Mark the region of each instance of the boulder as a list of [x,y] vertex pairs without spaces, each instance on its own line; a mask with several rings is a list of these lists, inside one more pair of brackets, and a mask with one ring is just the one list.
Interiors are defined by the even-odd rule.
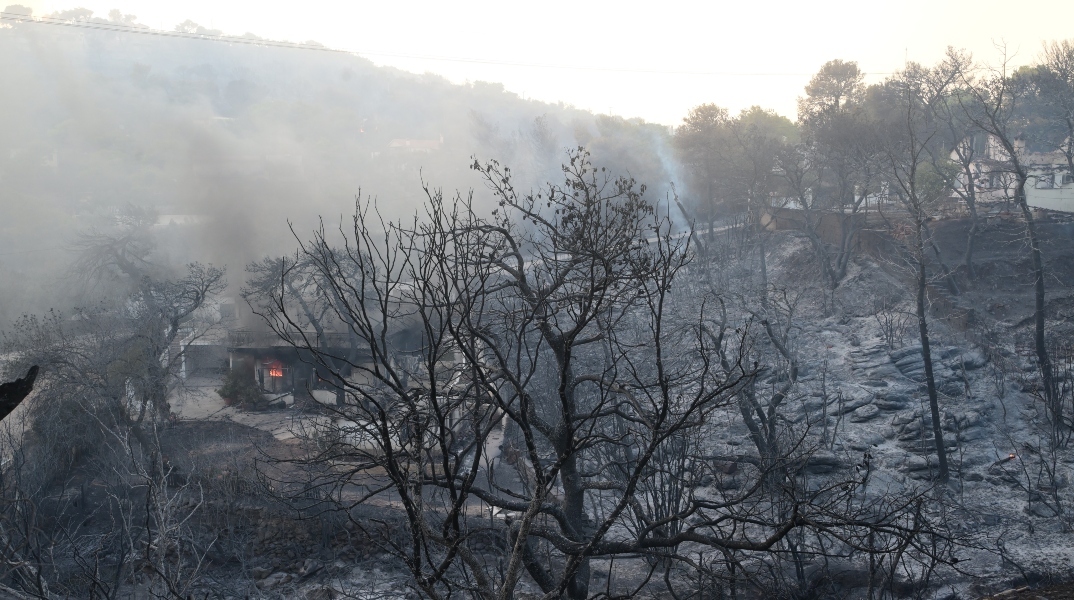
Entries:
[[896,392],[891,392],[878,397],[874,400],[873,404],[877,406],[880,410],[889,411],[901,410],[909,405],[912,399],[909,395]]
[[334,600],[339,597],[339,595],[336,590],[329,586],[325,585],[321,585],[308,590],[304,595],[305,600]]
[[858,397],[844,397],[841,406],[838,398],[829,404],[829,413],[835,415],[844,415],[853,411],[872,402],[872,396],[862,396]]
[[267,568],[261,567],[253,567],[250,572],[253,579],[257,580],[261,580],[266,578],[271,574],[271,570]]
[[845,462],[833,453],[819,452],[807,458],[806,464],[803,470],[808,473],[816,475],[830,473],[843,467]]
[[1046,504],[1041,502],[1033,502],[1027,503],[1023,511],[1028,515],[1043,518],[1050,518],[1056,516],[1056,511],[1051,508]]
[[915,354],[920,356],[922,351],[921,346],[918,345],[914,346],[907,346],[898,350],[892,351],[890,354],[891,359],[896,362],[904,358]]
[[988,363],[988,359],[984,352],[979,348],[975,348],[961,353],[947,361],[948,366],[957,371],[964,367],[967,370],[974,370],[982,368]]
[[288,583],[292,580],[292,575],[282,572],[276,572],[256,583],[256,588],[263,590],[270,590],[275,588],[280,585]]
[[852,422],[859,423],[868,421],[878,416],[881,412],[879,408],[872,404],[867,404],[857,409],[851,413],[850,420]]
[[899,428],[907,424],[912,422],[916,419],[920,419],[920,414],[916,412],[910,412],[899,414],[892,418],[891,424],[896,427]]
[[949,397],[962,397],[965,393],[965,383],[951,379],[937,381],[937,391]]
[[923,370],[924,366],[923,356],[919,354],[913,354],[905,357],[895,362],[895,365],[899,370],[904,372],[918,370]]
[[904,472],[923,471],[928,471],[932,466],[929,460],[919,456],[911,456],[900,466],[900,470]]
[[988,437],[988,431],[983,427],[973,427],[968,429],[964,429],[958,432],[957,437],[960,442],[968,442],[977,441]]
[[883,435],[875,434],[865,436],[864,438],[858,441],[852,442],[849,445],[852,450],[862,452],[871,450],[874,447],[878,446],[883,443],[885,439]]
[[322,569],[324,565],[318,560],[311,558],[307,558],[297,572],[299,576],[306,577]]

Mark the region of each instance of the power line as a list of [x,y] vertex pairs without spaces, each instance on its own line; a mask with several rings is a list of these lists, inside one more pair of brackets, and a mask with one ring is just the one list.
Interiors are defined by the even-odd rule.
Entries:
[[[606,67],[591,65],[576,65],[497,60],[477,58],[398,53],[375,51],[354,51],[327,47],[322,45],[304,44],[228,35],[208,35],[184,32],[158,30],[147,27],[104,22],[71,21],[48,17],[29,17],[25,15],[0,11],[0,21],[7,21],[146,35],[162,37],[303,50],[309,50],[363,56],[371,56],[417,60],[560,70],[665,75],[730,77],[806,77],[813,73],[771,72],[746,72],[652,69],[628,67]],[[864,75],[891,75],[893,72],[868,72]]]
[[0,21],[69,27],[74,28],[137,34],[174,38],[223,42],[259,46],[263,46],[353,54],[347,51],[334,49],[318,45],[296,43],[226,35],[210,36],[194,33],[158,30],[147,27],[141,27],[116,23],[84,21],[73,21],[58,19],[51,17],[29,17],[25,15],[0,11]]

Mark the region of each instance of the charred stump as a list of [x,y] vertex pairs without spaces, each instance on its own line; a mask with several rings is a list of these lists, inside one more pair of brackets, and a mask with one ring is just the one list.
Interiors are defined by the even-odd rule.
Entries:
[[21,401],[31,392],[39,370],[38,366],[34,365],[29,370],[26,376],[11,382],[0,384],[0,421],[14,411]]

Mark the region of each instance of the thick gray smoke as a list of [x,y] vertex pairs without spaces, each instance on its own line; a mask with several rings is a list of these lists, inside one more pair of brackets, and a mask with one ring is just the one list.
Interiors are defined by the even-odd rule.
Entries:
[[[244,265],[265,255],[287,253],[294,245],[288,222],[304,236],[322,215],[330,227],[352,212],[356,194],[377,196],[389,218],[405,218],[421,208],[422,180],[449,193],[479,185],[468,168],[474,157],[510,164],[522,189],[561,179],[558,167],[568,148],[586,143],[596,162],[650,185],[651,195],[663,198],[669,178],[654,155],[668,132],[662,127],[521,99],[497,84],[454,85],[433,75],[418,76],[383,68],[350,54],[160,36],[71,26],[97,23],[138,27],[134,17],[113,11],[107,21],[82,8],[51,16],[68,22],[68,26],[9,18],[28,9],[10,6],[0,29],[0,53],[4,58],[4,85],[0,87],[0,279],[0,323],[27,311],[82,301],[64,292],[65,266],[73,261],[69,244],[80,230],[108,227],[116,211],[129,204],[153,208],[160,214],[158,258],[180,264],[194,260],[227,266],[233,286],[241,285]],[[188,21],[176,29],[209,36],[217,34]]]

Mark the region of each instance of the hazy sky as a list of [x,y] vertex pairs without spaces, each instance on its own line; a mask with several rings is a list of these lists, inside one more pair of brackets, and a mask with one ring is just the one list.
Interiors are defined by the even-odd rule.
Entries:
[[480,80],[503,82],[508,89],[528,97],[667,124],[677,124],[691,107],[710,101],[736,111],[755,103],[795,118],[795,100],[813,72],[829,59],[856,60],[875,82],[910,60],[931,64],[939,60],[948,44],[970,50],[980,60],[997,63],[1000,56],[994,45],[1005,42],[1017,65],[1033,61],[1043,41],[1074,37],[1074,2],[1066,0],[991,1],[905,0],[898,2],[819,0],[723,2],[671,1],[654,2],[555,0],[536,2],[350,1],[308,0],[304,2],[217,0],[0,0],[30,6],[36,15],[82,6],[104,18],[112,8],[135,16],[146,26],[170,30],[186,19],[236,35],[250,32],[264,37],[294,41],[315,40],[331,47],[355,51],[377,62],[417,72],[435,72],[457,82]]

